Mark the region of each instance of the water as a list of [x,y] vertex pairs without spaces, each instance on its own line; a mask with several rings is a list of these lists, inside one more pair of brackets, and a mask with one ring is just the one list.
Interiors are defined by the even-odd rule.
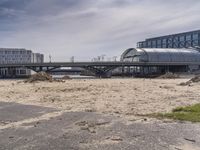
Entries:
[[[75,75],[67,75],[72,79],[94,79],[97,77],[93,76],[89,76]],[[66,75],[53,75],[52,77],[56,79],[60,79],[64,77]]]

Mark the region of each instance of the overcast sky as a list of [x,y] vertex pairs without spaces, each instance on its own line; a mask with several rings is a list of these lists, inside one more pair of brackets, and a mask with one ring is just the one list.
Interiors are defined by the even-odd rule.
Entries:
[[200,0],[0,0],[0,47],[10,47],[31,49],[36,52],[44,53],[46,56],[46,60],[48,60],[48,55],[51,54],[53,61],[67,61],[71,56],[75,56],[75,60],[88,60],[99,55],[105,54],[107,57],[118,56],[126,49],[132,47],[136,47],[136,43],[146,38],[180,32],[200,29]]

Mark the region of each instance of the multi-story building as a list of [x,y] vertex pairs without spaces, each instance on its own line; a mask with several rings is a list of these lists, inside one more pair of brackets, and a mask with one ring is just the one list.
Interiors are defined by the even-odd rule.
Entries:
[[[9,48],[0,48],[0,64],[8,64],[25,63],[40,63],[44,62],[44,54],[34,53],[30,50],[23,49]],[[18,77],[27,76],[31,75],[31,70],[30,70],[26,68],[1,68],[0,71],[0,77]]]
[[200,30],[196,30],[196,31],[187,32],[175,34],[169,35],[158,37],[150,38],[143,41],[137,43],[137,48],[185,48],[196,47],[200,47]]
[[44,55],[39,53],[32,53],[32,57],[30,58],[32,58],[31,62],[34,63],[43,63],[44,61]]

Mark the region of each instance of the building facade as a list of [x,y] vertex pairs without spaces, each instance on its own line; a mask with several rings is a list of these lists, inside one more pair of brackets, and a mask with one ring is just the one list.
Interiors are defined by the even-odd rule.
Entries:
[[[128,67],[124,67],[122,72],[124,72],[128,74],[136,75],[149,75],[162,74],[168,72],[191,72],[196,71],[200,69],[200,65],[191,65],[191,63],[196,63],[200,62],[200,50],[195,48],[130,48],[126,50],[125,50],[123,54],[121,56],[121,61],[128,62],[147,62],[145,63],[152,62],[161,62],[167,65],[159,66],[142,66]],[[174,65],[169,66],[168,64],[174,64],[179,62],[183,62],[187,64],[188,62],[188,65],[184,65],[180,66]]]
[[[34,53],[30,50],[23,49],[9,48],[0,48],[0,64],[10,64],[27,63],[40,63],[44,62],[44,54]],[[31,75],[31,70],[24,68],[1,68],[0,71],[0,77],[20,77],[27,76]]]
[[196,30],[196,31],[187,32],[176,34],[169,35],[158,37],[146,39],[145,41],[138,42],[137,44],[137,48],[183,48],[196,47],[200,47],[200,30]]
[[34,63],[43,63],[44,61],[44,55],[39,53],[32,53],[32,57],[30,58],[32,58],[31,62]]
[[121,57],[121,61],[130,62],[162,62],[167,64],[168,63],[185,62],[192,63],[190,62],[196,63],[200,62],[200,51],[194,48],[190,48],[186,49],[186,48],[177,49],[173,48],[174,49],[168,48],[131,48],[124,51],[124,52]]

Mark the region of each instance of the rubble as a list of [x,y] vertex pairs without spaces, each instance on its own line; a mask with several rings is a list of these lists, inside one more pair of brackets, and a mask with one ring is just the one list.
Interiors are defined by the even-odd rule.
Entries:
[[188,81],[195,83],[196,82],[200,82],[200,75],[199,75],[197,76],[196,76]]
[[165,79],[175,79],[181,77],[177,74],[171,73],[172,72],[167,72],[167,73],[158,77],[158,78]]
[[200,75],[198,75],[194,77],[189,80],[190,81],[180,83],[179,85],[181,86],[185,86],[190,85],[193,83],[197,83],[200,82]]

